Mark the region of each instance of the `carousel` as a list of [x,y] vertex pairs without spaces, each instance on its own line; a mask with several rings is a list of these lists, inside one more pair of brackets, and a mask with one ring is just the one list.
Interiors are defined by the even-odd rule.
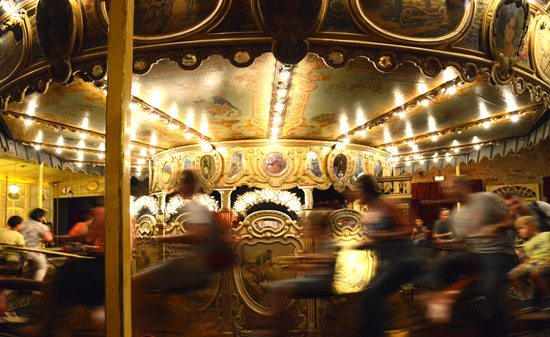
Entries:
[[[172,309],[156,321],[159,326],[201,309],[209,315],[207,327],[191,334],[253,336],[256,319],[267,312],[261,301],[266,275],[255,275],[252,266],[257,255],[270,249],[275,256],[313,252],[313,242],[304,237],[300,219],[316,208],[333,208],[330,239],[344,245],[364,241],[359,219],[362,204],[345,197],[361,174],[374,174],[385,197],[396,199],[407,214],[413,171],[469,163],[531,147],[549,135],[548,109],[550,86],[550,16],[547,0],[311,0],[289,1],[257,0],[135,0],[133,15],[124,12],[119,5],[107,0],[2,0],[0,8],[0,87],[2,156],[87,174],[95,183],[95,191],[109,197],[125,196],[129,200],[117,203],[133,224],[121,226],[121,234],[135,240],[131,255],[115,261],[133,274],[174,253],[158,245],[152,237],[186,232],[182,210],[186,200],[173,195],[181,171],[189,167],[198,171],[204,188],[196,198],[221,215],[235,239],[235,260],[231,269],[219,277],[209,290],[189,298],[175,300]],[[331,335],[336,315],[354,304],[340,298],[328,300],[296,300],[288,309],[295,319],[288,335]],[[355,293],[367,284],[376,266],[376,255],[364,252],[343,256],[333,288],[340,293]],[[107,276],[119,296],[107,294],[107,313],[129,312],[121,283]],[[147,186],[147,193],[130,197],[129,193],[108,192],[110,185],[129,185],[130,174]],[[44,202],[74,194],[73,182],[60,181],[49,191]],[[108,96],[113,101],[125,96],[118,106],[119,118],[110,117]],[[127,28],[133,26],[129,50],[124,49]],[[117,172],[109,157],[125,158],[118,163],[125,168]],[[183,333],[181,325],[163,333]],[[131,69],[132,75],[124,77],[124,69]],[[1,181],[3,192],[9,183]]]

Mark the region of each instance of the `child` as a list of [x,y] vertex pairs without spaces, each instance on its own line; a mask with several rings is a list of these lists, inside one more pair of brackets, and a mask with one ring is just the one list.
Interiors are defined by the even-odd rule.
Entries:
[[534,300],[529,296],[525,285],[523,279],[530,278],[535,287],[540,291],[543,297],[541,310],[546,311],[550,311],[550,287],[548,283],[548,278],[550,271],[550,232],[540,232],[539,223],[531,216],[522,216],[515,221],[514,225],[520,237],[527,241],[523,246],[523,250],[525,257],[521,264],[512,269],[507,275],[522,298],[522,308],[526,313],[535,310]]

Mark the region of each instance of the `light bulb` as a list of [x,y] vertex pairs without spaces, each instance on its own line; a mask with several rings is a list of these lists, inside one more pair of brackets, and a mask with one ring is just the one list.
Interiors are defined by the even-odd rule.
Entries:
[[19,192],[19,187],[14,183],[13,185],[9,186],[9,192],[13,194],[15,194]]

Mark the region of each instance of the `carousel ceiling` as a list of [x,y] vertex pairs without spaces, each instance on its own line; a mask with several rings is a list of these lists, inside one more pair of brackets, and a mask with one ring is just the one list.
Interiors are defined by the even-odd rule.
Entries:
[[[365,145],[391,152],[397,166],[406,167],[411,161],[419,168],[427,162],[466,156],[466,160],[481,150],[515,141],[515,146],[502,150],[502,154],[518,148],[518,140],[529,138],[546,121],[548,98],[543,56],[537,56],[536,43],[550,37],[550,33],[537,35],[537,30],[544,31],[548,18],[545,0],[530,6],[526,1],[454,1],[433,0],[429,6],[423,1],[410,1],[411,18],[381,0],[375,3],[351,0],[301,1],[300,6],[311,6],[313,14],[294,19],[267,15],[261,2],[208,0],[191,16],[193,1],[172,0],[173,4],[169,25],[161,26],[158,18],[145,15],[143,3],[136,1],[136,51],[132,91],[132,163],[135,173],[146,167],[147,160],[158,151],[202,142],[215,143],[237,140],[322,140]],[[105,154],[104,141],[107,79],[103,68],[105,36],[100,32],[108,23],[104,1],[81,0],[85,30],[77,30],[73,46],[83,61],[72,60],[74,70],[66,76],[55,60],[68,60],[67,56],[58,55],[47,36],[31,36],[39,41],[44,57],[34,49],[26,57],[48,69],[54,81],[45,86],[39,79],[15,94],[9,91],[22,86],[20,82],[3,80],[5,99],[3,120],[6,137],[76,165],[103,165]],[[491,23],[509,4],[515,4],[524,26],[518,28],[514,57],[508,57],[506,47],[499,55],[499,33]],[[273,32],[276,26],[287,27],[280,21],[291,20],[294,26],[302,25],[309,36],[281,36]],[[193,30],[200,32],[178,50],[174,49],[179,40],[192,35]],[[15,1],[32,19],[35,6]],[[40,4],[35,19],[30,26],[40,31]],[[76,0],[43,0],[44,7],[56,2],[71,4]],[[18,38],[4,33],[3,44]],[[6,79],[18,77],[13,74],[1,74]],[[23,52],[16,48],[4,54]]]

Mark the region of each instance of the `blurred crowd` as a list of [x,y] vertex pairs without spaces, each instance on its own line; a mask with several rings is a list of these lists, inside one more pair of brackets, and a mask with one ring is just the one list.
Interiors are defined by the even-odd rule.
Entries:
[[[535,311],[550,312],[550,204],[539,201],[526,203],[520,195],[509,194],[500,199],[490,193],[473,193],[467,180],[461,176],[448,177],[441,185],[446,198],[458,202],[452,209],[442,208],[436,221],[428,226],[421,217],[409,222],[394,203],[382,197],[375,177],[364,175],[357,180],[358,203],[367,210],[359,214],[363,239],[355,241],[353,250],[375,252],[377,258],[376,269],[371,278],[357,277],[369,281],[356,292],[360,302],[358,336],[384,336],[388,318],[385,302],[405,284],[430,284],[434,301],[451,286],[456,290],[460,284],[466,284],[473,289],[468,300],[476,305],[479,335],[501,337],[510,335],[510,317]],[[58,336],[57,332],[66,330],[71,307],[86,307],[88,327],[104,333],[105,278],[104,249],[105,222],[103,205],[99,203],[96,207],[88,210],[66,235],[56,237],[68,257],[77,253],[53,273],[48,273],[47,253],[42,245],[55,239],[45,221],[46,211],[34,208],[27,221],[15,215],[8,218],[7,227],[0,229],[0,272],[4,278],[0,280],[0,288],[26,290],[36,299],[24,325],[9,328],[11,334],[23,336]],[[131,278],[133,314],[145,320],[154,316],[151,296],[183,295],[203,289],[235,261],[232,242],[226,228],[209,209],[192,198],[200,187],[200,180],[192,170],[185,170],[181,175],[177,193],[187,201],[181,211],[186,216],[179,234],[154,237],[159,247],[183,246],[182,254],[167,260],[154,263],[134,274]],[[314,243],[312,253],[274,259],[272,249],[263,250],[249,267],[254,282],[263,289],[262,305],[266,308],[265,317],[257,326],[256,335],[285,336],[288,328],[288,307],[293,300],[307,298],[330,298],[335,295],[334,285],[338,259],[342,246],[335,243],[330,234],[333,210],[313,209],[300,222],[304,237]],[[273,278],[273,268],[277,263],[291,269],[300,277],[281,279]],[[428,320],[439,322],[452,320],[453,315],[442,309],[427,310]],[[505,304],[510,289],[514,289],[515,299],[519,309]],[[1,290],[0,313],[8,316],[5,291]]]

